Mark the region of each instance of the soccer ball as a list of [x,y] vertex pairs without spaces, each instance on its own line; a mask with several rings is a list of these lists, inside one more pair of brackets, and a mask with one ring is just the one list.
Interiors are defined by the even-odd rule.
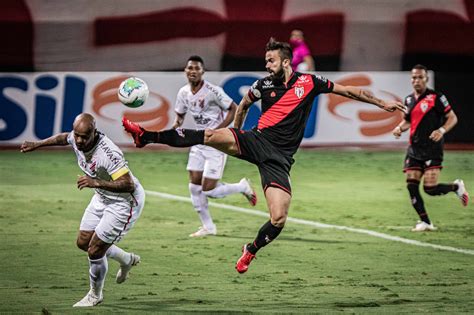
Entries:
[[118,91],[118,97],[121,102],[125,105],[132,108],[136,108],[142,106],[145,102],[149,94],[149,90],[147,84],[143,80],[136,77],[130,77],[123,81],[120,85]]

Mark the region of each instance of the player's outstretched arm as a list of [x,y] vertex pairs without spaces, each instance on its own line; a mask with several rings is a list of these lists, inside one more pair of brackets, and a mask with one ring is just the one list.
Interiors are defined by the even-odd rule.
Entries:
[[68,135],[68,133],[60,133],[43,140],[39,141],[24,141],[19,150],[23,153],[33,151],[40,147],[47,146],[61,146],[68,145],[67,139]]
[[249,108],[252,105],[253,101],[249,98],[248,94],[245,94],[238,106],[237,109],[234,120],[234,128],[240,129],[242,126]]
[[387,111],[392,112],[396,110],[399,110],[406,113],[406,106],[398,101],[387,101],[376,98],[370,91],[364,90],[356,87],[350,86],[346,86],[340,85],[335,83],[332,93],[333,93],[353,99],[363,102],[372,104],[378,106],[378,107]]

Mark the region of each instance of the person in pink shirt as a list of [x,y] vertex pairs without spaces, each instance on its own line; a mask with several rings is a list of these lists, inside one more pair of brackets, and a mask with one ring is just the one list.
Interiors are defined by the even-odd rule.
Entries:
[[293,71],[314,71],[315,69],[313,56],[312,58],[309,48],[305,42],[303,32],[300,30],[296,29],[291,32],[290,40],[290,44],[293,50],[293,56],[292,65]]

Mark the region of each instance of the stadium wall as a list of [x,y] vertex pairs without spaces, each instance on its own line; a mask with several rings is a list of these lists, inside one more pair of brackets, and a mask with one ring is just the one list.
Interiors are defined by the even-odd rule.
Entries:
[[287,41],[292,28],[302,29],[315,60],[317,71],[392,71],[409,70],[415,63],[422,63],[436,71],[473,71],[474,65],[474,0],[367,0],[345,1],[309,0],[201,0],[187,1],[165,0],[156,1],[144,0],[87,0],[75,1],[53,0],[18,0],[14,1],[0,1],[0,24],[5,31],[3,37],[5,45],[0,46],[0,71],[147,71],[182,70],[184,59],[193,54],[202,54],[210,71],[260,71],[264,68],[263,47],[271,36]]

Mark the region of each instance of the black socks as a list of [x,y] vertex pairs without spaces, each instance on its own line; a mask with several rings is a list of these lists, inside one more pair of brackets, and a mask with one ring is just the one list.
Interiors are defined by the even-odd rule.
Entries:
[[419,181],[414,179],[407,179],[407,188],[409,192],[411,200],[413,206],[417,212],[421,220],[428,224],[432,224],[431,223],[425,209],[423,200],[420,194],[419,189]]
[[195,145],[204,143],[204,134],[205,130],[178,129],[170,129],[159,132],[155,132],[145,131],[142,137],[143,142],[147,144],[152,143],[159,143],[166,144],[173,147],[189,147]]
[[247,250],[251,253],[255,255],[259,249],[265,246],[275,239],[280,233],[282,231],[283,227],[280,228],[273,225],[272,225],[270,220],[269,220],[261,227],[253,243],[247,246]]
[[424,191],[428,194],[432,196],[441,195],[443,195],[453,191],[453,192],[457,190],[459,185],[455,184],[439,184],[436,186],[424,186]]

